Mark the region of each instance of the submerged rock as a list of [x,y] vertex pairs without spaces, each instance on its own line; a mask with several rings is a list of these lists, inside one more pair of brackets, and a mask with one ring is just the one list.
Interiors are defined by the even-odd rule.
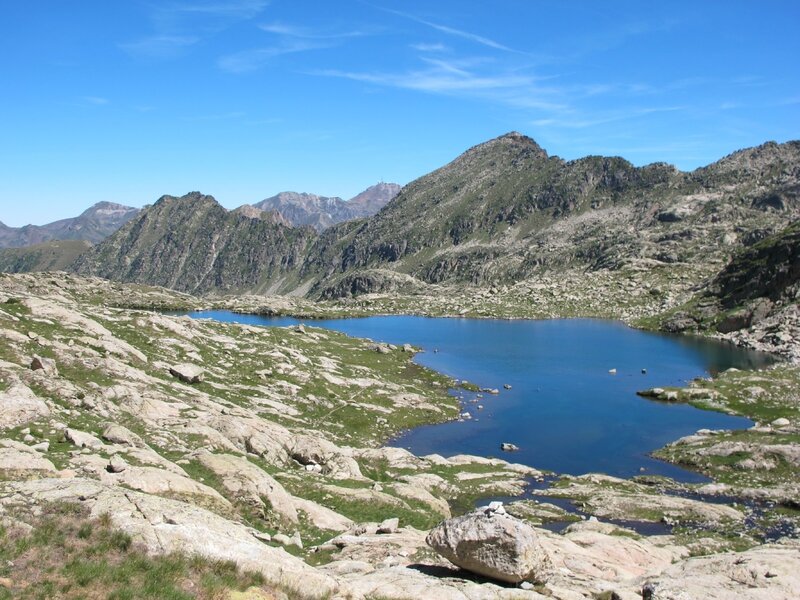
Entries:
[[477,574],[510,583],[518,583],[524,581],[545,581],[552,562],[540,543],[536,531],[525,522],[512,516],[495,511],[481,509],[462,516],[443,521],[428,534],[425,542],[438,553],[456,565]]

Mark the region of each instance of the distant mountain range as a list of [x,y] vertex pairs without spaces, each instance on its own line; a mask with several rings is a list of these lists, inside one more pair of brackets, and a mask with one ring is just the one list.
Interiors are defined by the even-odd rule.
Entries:
[[[283,192],[253,205],[244,205],[234,210],[249,217],[265,219],[288,226],[310,226],[319,231],[341,222],[370,216],[376,213],[398,194],[401,188],[398,184],[381,182],[368,188],[350,200],[345,201],[337,197],[324,197],[307,193]],[[95,244],[106,238],[135,216],[141,209],[108,202],[101,202],[92,206],[77,217],[59,220],[45,225],[28,225],[21,227],[10,227],[0,222],[0,248],[19,248],[42,244],[55,240],[80,240]],[[14,260],[18,260],[24,253],[13,253]],[[37,252],[48,249],[43,245]]]
[[325,197],[307,193],[283,192],[253,205],[257,208],[268,211],[274,211],[280,214],[293,226],[310,226],[319,232],[337,223],[370,216],[376,213],[381,209],[399,193],[401,188],[397,183],[380,183],[370,187],[348,201],[335,197]]
[[0,248],[24,247],[54,240],[83,240],[93,244],[101,241],[135,216],[140,211],[138,209],[109,202],[99,202],[88,209],[77,217],[59,220],[45,225],[28,225],[16,228],[7,226],[0,222]]
[[[623,158],[594,156],[568,161],[547,154],[534,140],[514,132],[473,147],[450,163],[404,187],[398,196],[373,216],[335,224],[318,233],[312,227],[294,228],[226,211],[211,197],[196,193],[179,198],[168,197],[145,209],[113,235],[80,257],[73,267],[80,272],[125,281],[158,284],[189,292],[275,292],[328,298],[446,283],[465,286],[491,286],[523,280],[546,270],[598,270],[649,269],[658,265],[700,265],[707,274],[720,269],[734,254],[800,219],[800,142],[773,143],[738,151],[708,166],[687,173],[663,162],[637,168]],[[289,206],[316,206],[330,211],[337,203],[327,198],[279,195],[275,201],[286,220],[294,223],[303,213],[287,216]]]

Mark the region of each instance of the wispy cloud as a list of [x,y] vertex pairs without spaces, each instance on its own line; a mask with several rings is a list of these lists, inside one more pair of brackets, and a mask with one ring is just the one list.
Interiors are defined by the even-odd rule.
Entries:
[[249,19],[256,16],[269,4],[269,0],[230,0],[228,1],[204,1],[185,2],[171,5],[166,9],[179,13],[194,13],[224,16],[239,19]]
[[451,49],[447,46],[441,43],[418,43],[410,45],[411,48],[420,52],[427,53],[449,52]]
[[149,15],[153,29],[153,33],[136,40],[119,44],[119,47],[130,55],[150,59],[169,59],[182,55],[187,49],[197,44],[207,37],[214,35],[239,22],[254,19],[270,3],[266,0],[190,0],[176,1],[167,0],[161,3],[153,5]]
[[524,53],[492,39],[481,35],[424,19],[412,14],[392,9],[377,7],[381,10],[408,19],[426,26],[437,31],[453,36],[468,40],[477,44],[490,48],[507,52],[524,54]]
[[305,27],[276,22],[274,23],[262,24],[258,27],[265,32],[281,36],[306,39],[333,40],[367,36],[369,32],[358,30],[334,31],[323,31],[315,30]]
[[526,79],[522,77],[508,76],[477,76],[451,71],[434,70],[410,72],[403,74],[373,73],[363,73],[333,70],[325,70],[317,73],[324,76],[344,78],[363,82],[428,92],[443,93],[458,91],[470,91],[515,88],[526,83]]
[[348,39],[369,35],[367,31],[355,30],[338,31],[332,30],[317,30],[306,27],[276,22],[257,26],[263,31],[274,36],[275,42],[271,45],[242,51],[226,55],[218,59],[217,64],[222,70],[238,74],[257,70],[265,66],[278,56],[334,47],[338,46]]
[[130,54],[147,58],[172,58],[180,54],[184,49],[197,43],[201,39],[196,36],[172,35],[155,35],[132,42],[120,44],[121,48]]
[[330,44],[321,41],[299,40],[294,40],[274,46],[252,49],[226,55],[218,59],[217,64],[220,69],[232,73],[239,74],[254,71],[264,66],[276,57],[283,55],[330,47]]
[[405,89],[434,94],[478,98],[516,108],[537,109],[558,112],[565,110],[567,106],[557,98],[559,90],[539,85],[539,80],[535,77],[512,70],[480,69],[485,60],[442,60],[423,57],[421,61],[425,64],[425,68],[396,73],[382,72],[362,72],[339,70],[325,70],[314,73],[321,76],[342,78],[377,85]]
[[88,104],[96,106],[101,106],[109,104],[110,100],[104,97],[94,96],[84,96],[83,101]]
[[598,113],[592,117],[587,117],[575,111],[575,114],[554,118],[535,119],[531,124],[537,127],[553,127],[565,129],[584,129],[612,123],[626,121],[657,113],[666,113],[684,110],[683,106],[669,106],[665,107],[647,107],[629,108],[622,110],[609,111]]

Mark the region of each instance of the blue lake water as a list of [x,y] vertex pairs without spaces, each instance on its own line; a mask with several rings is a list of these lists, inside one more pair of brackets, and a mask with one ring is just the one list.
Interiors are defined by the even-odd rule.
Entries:
[[[500,395],[484,394],[478,401],[484,408],[478,411],[473,394],[456,390],[473,419],[416,428],[389,443],[420,455],[436,453],[446,456],[462,453],[498,457],[561,473],[576,474],[599,472],[625,477],[641,474],[659,474],[687,482],[704,481],[704,477],[647,456],[651,451],[699,429],[741,429],[753,425],[749,420],[677,404],[655,402],[635,395],[636,390],[659,386],[684,385],[693,378],[733,367],[744,369],[760,368],[774,361],[769,355],[742,350],[727,344],[702,339],[643,332],[613,321],[585,319],[543,320],[539,321],[430,318],[411,316],[306,321],[307,325],[325,327],[353,336],[398,344],[409,343],[426,351],[416,356],[415,361],[460,380],[465,379],[482,387],[500,389]],[[225,311],[190,312],[193,317],[268,326],[285,326],[301,322],[296,319],[237,314]],[[501,442],[512,442],[521,450],[506,454],[500,450]]]

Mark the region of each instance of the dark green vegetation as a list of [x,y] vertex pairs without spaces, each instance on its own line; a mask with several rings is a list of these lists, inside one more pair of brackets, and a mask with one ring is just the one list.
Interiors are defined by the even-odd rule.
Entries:
[[195,293],[241,290],[265,291],[293,271],[305,255],[307,243],[315,236],[313,230],[292,228],[276,223],[276,218],[270,212],[254,219],[236,211],[229,212],[209,196],[193,193],[181,198],[164,196],[150,208],[145,210],[115,234],[78,259],[75,268],[80,273],[97,275],[113,279],[158,285]]
[[660,318],[660,326],[672,331],[699,330],[714,330],[725,333],[753,326],[778,314],[797,301],[800,296],[800,221],[796,221],[784,229],[761,240],[736,254],[730,263],[715,276],[702,293],[685,305]]
[[41,271],[57,271],[67,269],[76,259],[79,255],[87,251],[92,246],[89,242],[82,240],[68,240],[66,241],[52,241],[25,247],[0,249],[0,272],[13,273]]
[[165,600],[216,599],[225,597],[230,590],[242,590],[263,585],[263,577],[257,573],[242,572],[233,563],[206,560],[200,557],[179,554],[151,557],[133,542],[131,537],[113,528],[110,518],[89,519],[79,505],[55,504],[47,506],[41,515],[28,524],[23,521],[16,527],[0,527],[0,578],[4,578],[0,590],[0,599],[89,599],[128,600],[151,599]]

